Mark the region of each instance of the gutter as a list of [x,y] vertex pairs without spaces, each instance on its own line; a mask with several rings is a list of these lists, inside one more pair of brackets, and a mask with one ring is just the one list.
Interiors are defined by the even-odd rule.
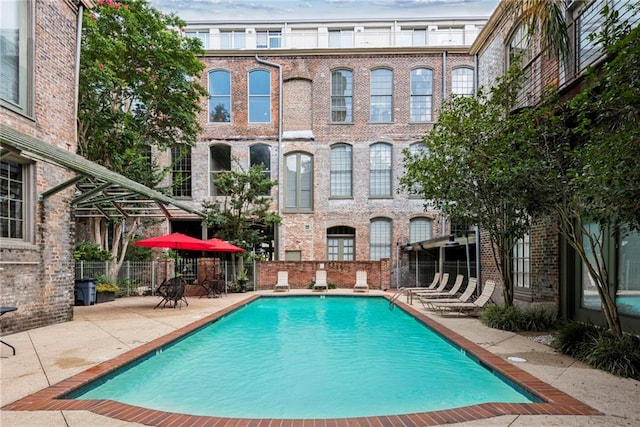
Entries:
[[[258,54],[255,54],[255,59],[258,63],[272,67],[277,68],[279,73],[278,92],[278,102],[279,106],[278,121],[278,140],[276,162],[276,178],[277,184],[276,188],[277,192],[276,205],[277,214],[281,217],[281,193],[280,189],[282,184],[280,179],[281,173],[281,162],[283,125],[283,90],[282,86],[283,84],[282,65],[259,58]],[[276,260],[280,260],[280,251],[281,231],[280,224],[276,224],[276,234],[275,239],[276,253],[277,255]]]

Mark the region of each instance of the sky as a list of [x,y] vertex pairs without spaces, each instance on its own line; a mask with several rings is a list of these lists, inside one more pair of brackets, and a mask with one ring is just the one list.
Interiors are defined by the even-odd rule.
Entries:
[[381,18],[389,19],[400,18],[459,17],[465,16],[488,17],[495,8],[499,0],[334,0],[200,0],[148,0],[150,5],[166,13],[174,12],[182,19],[186,21],[220,20],[225,21],[258,20],[332,19]]

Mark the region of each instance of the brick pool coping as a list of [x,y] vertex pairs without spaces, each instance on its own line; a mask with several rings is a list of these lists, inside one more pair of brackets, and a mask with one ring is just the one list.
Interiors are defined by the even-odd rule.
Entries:
[[273,426],[366,426],[375,427],[398,426],[414,427],[473,421],[504,415],[602,415],[602,413],[538,379],[478,345],[447,328],[410,306],[398,301],[393,302],[398,306],[494,370],[515,383],[528,392],[542,399],[543,403],[488,403],[452,409],[407,414],[351,418],[315,419],[253,419],[189,415],[144,408],[104,399],[94,400],[74,400],[60,398],[71,392],[185,335],[216,320],[260,297],[271,297],[271,295],[253,295],[246,299],[105,362],[99,364],[54,385],[4,406],[3,411],[44,411],[85,410],[100,415],[124,421],[159,426]]

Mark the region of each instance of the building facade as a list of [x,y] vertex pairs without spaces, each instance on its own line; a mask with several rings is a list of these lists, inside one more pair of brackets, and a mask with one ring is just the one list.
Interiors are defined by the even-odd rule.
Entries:
[[[602,29],[605,21],[603,13],[606,7],[618,12],[620,21],[636,27],[640,20],[636,10],[628,7],[637,2],[623,0],[619,1],[564,1],[566,22],[570,43],[568,55],[564,63],[549,55],[538,40],[527,38],[525,24],[497,8],[469,51],[477,57],[479,86],[492,87],[497,78],[505,74],[511,60],[518,54],[523,54],[523,66],[527,80],[520,94],[518,107],[537,107],[544,89],[551,86],[566,100],[584,88],[584,73],[589,66],[597,66],[605,57],[604,48],[591,36]],[[513,253],[514,280],[515,286],[514,295],[516,301],[537,303],[544,302],[550,303],[566,318],[603,323],[603,318],[598,295],[579,259],[558,234],[557,225],[552,218],[536,221],[528,236],[518,242]],[[640,332],[640,235],[636,232],[625,234],[612,229],[605,238],[606,260],[611,273],[610,282],[615,284],[616,299],[623,329]],[[484,256],[481,262],[483,278],[501,282],[491,260]],[[486,252],[487,242],[483,242],[482,252]]]
[[[443,20],[290,22],[188,23],[185,34],[201,39],[206,52],[201,59],[206,67],[201,83],[210,90],[200,118],[203,131],[187,162],[176,166],[180,176],[191,175],[189,187],[174,187],[174,197],[191,201],[196,206],[218,196],[212,181],[214,176],[232,168],[245,168],[261,162],[269,175],[278,182],[271,194],[273,210],[283,217],[267,249],[274,260],[300,261],[356,261],[390,259],[395,263],[400,255],[399,247],[440,236],[447,230],[437,212],[425,209],[423,199],[398,191],[402,168],[403,150],[420,150],[422,137],[433,126],[443,102],[450,94],[473,95],[476,85],[475,58],[467,52],[486,20],[482,18],[474,19]],[[172,221],[172,230],[200,235],[199,221]]]

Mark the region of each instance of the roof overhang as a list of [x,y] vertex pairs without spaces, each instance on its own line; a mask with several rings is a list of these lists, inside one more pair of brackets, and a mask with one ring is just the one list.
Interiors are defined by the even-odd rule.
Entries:
[[453,239],[449,236],[440,237],[410,244],[409,245],[413,251],[418,251],[446,247],[454,247],[476,244],[476,233],[471,230],[465,233],[460,233],[453,236]]
[[66,169],[75,173],[75,176],[41,192],[38,196],[38,200],[44,200],[48,197],[71,186],[75,186],[75,198],[71,201],[76,217],[103,217],[108,218],[137,217],[165,217],[182,216],[186,213],[204,217],[204,213],[200,210],[114,172],[79,155],[55,146],[35,137],[26,135],[4,125],[0,124],[0,144],[3,151],[12,152],[33,160],[46,162]]

